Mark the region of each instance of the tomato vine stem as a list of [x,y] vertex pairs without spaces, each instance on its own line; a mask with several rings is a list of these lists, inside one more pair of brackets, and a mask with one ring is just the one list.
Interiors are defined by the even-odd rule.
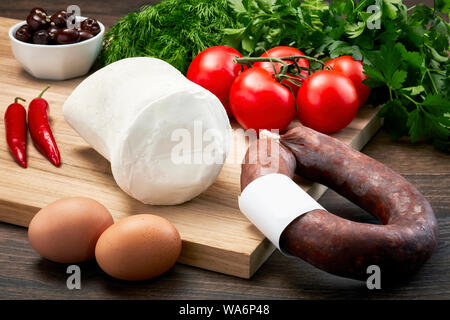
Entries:
[[[288,73],[294,74],[299,77],[306,78],[302,73],[302,71],[308,71],[308,76],[318,69],[322,70],[326,67],[324,62],[319,59],[312,57],[304,55],[292,55],[294,56],[276,57],[235,57],[234,62],[242,65],[251,66],[257,62],[271,62],[274,70],[275,78],[280,82],[284,79],[296,85],[302,84],[295,80],[296,78],[288,75]],[[320,64],[320,68],[315,68],[311,67],[311,63],[309,65],[309,67],[303,67],[298,64],[298,59],[305,59],[309,61],[309,62],[315,62]],[[279,71],[276,70],[274,63],[280,63],[281,65]],[[286,63],[291,61],[291,64]]]

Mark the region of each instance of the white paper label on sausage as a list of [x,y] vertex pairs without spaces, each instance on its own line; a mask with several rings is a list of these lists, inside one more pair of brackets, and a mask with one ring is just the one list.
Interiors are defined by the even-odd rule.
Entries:
[[282,174],[275,173],[260,177],[248,184],[239,197],[239,206],[241,211],[270,241],[281,251],[279,243],[280,236],[284,230],[293,220],[307,212],[318,209],[326,210],[290,178]]

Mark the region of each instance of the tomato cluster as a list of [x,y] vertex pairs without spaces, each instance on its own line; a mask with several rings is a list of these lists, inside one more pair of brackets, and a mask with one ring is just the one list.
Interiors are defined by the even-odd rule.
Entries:
[[[279,62],[260,59],[249,67],[236,62],[236,58],[242,58],[241,54],[235,49],[224,46],[215,46],[202,51],[192,62],[187,73],[187,78],[207,89],[217,96],[222,103],[230,118],[233,116],[244,129],[254,129],[258,131],[263,129],[285,131],[288,126],[296,117],[302,124],[320,132],[330,134],[345,128],[354,118],[358,110],[367,100],[370,90],[362,81],[366,78],[363,72],[362,62],[354,60],[351,56],[343,56],[330,60],[324,64],[321,70],[312,72],[308,58],[298,57],[305,55],[299,50],[292,47],[282,46],[273,48],[264,53],[261,58],[280,58],[293,57],[288,60]],[[293,64],[297,67],[297,73],[286,72],[280,77],[283,68]]]

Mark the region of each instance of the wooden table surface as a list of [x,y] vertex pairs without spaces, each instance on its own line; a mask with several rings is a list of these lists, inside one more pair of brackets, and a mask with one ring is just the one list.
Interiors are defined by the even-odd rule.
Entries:
[[[276,251],[250,281],[178,264],[166,274],[156,279],[135,283],[131,283],[115,280],[103,273],[93,260],[80,265],[82,290],[68,290],[66,286],[66,265],[53,263],[39,257],[28,244],[27,229],[0,222],[0,299],[450,299],[450,155],[441,152],[426,144],[412,144],[391,141],[386,132],[382,130],[368,143],[363,152],[389,166],[401,174],[418,188],[430,202],[438,219],[440,234],[439,244],[434,254],[418,273],[404,281],[389,285],[382,282],[382,290],[367,290],[365,283],[346,279],[330,275],[299,260],[283,256]],[[111,25],[122,15],[154,1],[133,0],[129,1],[97,1],[77,0],[83,15],[96,17],[107,25]],[[329,189],[319,202],[326,208],[339,215],[356,221],[369,222],[374,220],[365,212]],[[51,12],[61,9],[69,4],[61,1],[42,1],[18,0],[13,3],[5,1],[0,2],[0,16],[23,19],[32,7],[40,6]],[[409,5],[419,1],[404,1]],[[429,4],[433,1],[421,1]]]

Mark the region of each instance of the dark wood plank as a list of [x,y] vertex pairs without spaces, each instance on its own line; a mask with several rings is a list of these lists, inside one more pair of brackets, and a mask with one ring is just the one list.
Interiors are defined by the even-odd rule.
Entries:
[[67,8],[67,6],[76,3],[81,9],[81,14],[84,16],[88,16],[93,17],[101,21],[104,25],[108,27],[112,25],[123,15],[129,12],[137,10],[145,5],[150,5],[159,2],[158,0],[146,0],[106,1],[91,1],[87,0],[69,1],[41,0],[37,1],[31,0],[18,0],[13,2],[5,1],[0,2],[0,16],[25,20],[28,13],[33,7],[43,7],[49,15],[60,10]]
[[[362,151],[386,164],[403,175],[417,187],[430,202],[438,219],[440,232],[440,241],[436,252],[417,274],[406,280],[389,286],[382,282],[382,290],[374,291],[367,290],[364,283],[333,276],[315,268],[300,260],[286,257],[276,251],[251,280],[239,279],[178,264],[166,274],[156,279],[137,283],[130,283],[112,279],[101,271],[93,260],[80,265],[82,272],[82,289],[71,291],[66,288],[66,265],[53,263],[39,257],[29,245],[25,228],[0,223],[0,299],[187,299],[258,299],[262,298],[275,299],[450,299],[450,155],[442,153],[425,144],[392,143],[387,134],[381,130]],[[96,17],[107,25],[111,25],[122,15],[141,6],[156,1],[141,1],[137,0],[98,2],[81,0],[77,1],[85,15]],[[341,216],[358,221],[373,222],[373,218],[356,206],[341,197],[332,191],[327,191],[320,201],[323,206]],[[70,3],[48,0],[40,1],[20,0],[13,4],[4,1],[0,3],[0,16],[22,19],[31,7],[40,6],[54,12]],[[410,5],[419,1],[404,1]],[[432,1],[420,1],[423,3],[432,4]]]

